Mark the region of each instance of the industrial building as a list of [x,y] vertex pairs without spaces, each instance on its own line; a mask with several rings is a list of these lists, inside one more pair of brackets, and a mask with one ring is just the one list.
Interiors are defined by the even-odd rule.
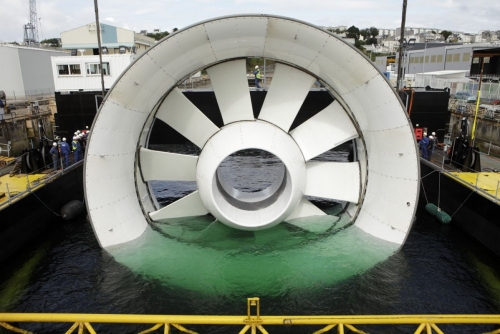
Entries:
[[60,51],[43,49],[17,46],[9,44],[2,44],[0,47],[0,63],[6,65],[2,67],[2,73],[0,76],[0,90],[4,90],[8,102],[22,101],[42,96],[50,96],[54,94],[55,89],[52,71],[51,70],[51,57],[64,55],[67,53]]
[[61,93],[79,91],[102,91],[99,52],[101,54],[103,63],[102,68],[105,89],[109,89],[127,66],[138,56],[156,43],[154,39],[129,30],[100,23],[101,41],[101,53],[98,44],[96,24],[92,23],[61,33],[62,49],[70,51],[66,56],[52,57],[52,74],[55,85],[55,91]]
[[[466,76],[470,79],[478,80],[482,69],[483,69],[483,79],[492,82],[498,82],[500,79],[500,45],[488,44],[459,44],[437,43],[408,43],[404,45],[402,59],[402,73],[404,76],[430,72],[445,71],[466,71]],[[375,64],[380,71],[387,72],[387,56],[376,58]],[[396,54],[396,68],[399,58],[399,54]]]
[[[143,53],[150,47],[155,44],[155,39],[134,32],[134,31],[100,23],[102,54],[134,54],[139,55]],[[61,39],[62,49],[71,50],[73,55],[99,55],[96,24],[91,23],[86,25],[67,31],[61,33]]]

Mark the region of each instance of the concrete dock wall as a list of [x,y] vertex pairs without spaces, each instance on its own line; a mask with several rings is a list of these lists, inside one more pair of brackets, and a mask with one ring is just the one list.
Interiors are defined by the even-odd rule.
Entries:
[[[477,120],[475,135],[476,143],[480,148],[481,152],[488,153],[492,155],[500,156],[500,120],[478,117]],[[474,120],[474,116],[470,114],[463,114],[456,112],[452,112],[450,120],[450,130],[453,138],[459,134],[460,130],[460,122],[463,117],[467,117],[469,124],[469,135],[472,135],[472,128]]]

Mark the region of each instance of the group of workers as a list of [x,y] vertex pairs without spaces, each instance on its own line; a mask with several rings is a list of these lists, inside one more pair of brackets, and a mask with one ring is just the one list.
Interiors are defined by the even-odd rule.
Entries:
[[69,158],[69,154],[73,151],[74,164],[83,159],[83,155],[85,150],[86,145],[88,136],[91,132],[86,130],[82,131],[77,130],[74,134],[73,139],[70,146],[66,141],[68,140],[66,138],[62,138],[61,142],[53,141],[53,147],[49,150],[52,158],[54,170],[59,170],[63,165],[65,169],[70,165]]
[[423,158],[430,161],[438,142],[437,140],[436,133],[432,131],[432,135],[428,137],[426,132],[424,132],[422,138],[419,142],[420,151]]

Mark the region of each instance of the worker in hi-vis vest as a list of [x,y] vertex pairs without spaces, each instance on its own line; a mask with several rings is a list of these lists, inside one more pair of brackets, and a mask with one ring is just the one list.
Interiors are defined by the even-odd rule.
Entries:
[[255,71],[253,73],[255,77],[255,86],[257,89],[261,89],[261,85],[260,87],[259,82],[261,77],[260,74],[260,70],[258,65],[255,66]]
[[80,144],[78,140],[78,137],[73,137],[72,146],[72,148],[74,152],[74,161],[75,163],[79,161],[80,160],[80,156],[81,148]]

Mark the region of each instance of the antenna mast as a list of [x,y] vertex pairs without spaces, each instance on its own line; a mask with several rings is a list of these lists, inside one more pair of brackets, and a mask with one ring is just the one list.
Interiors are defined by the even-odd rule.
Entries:
[[29,0],[30,21],[28,24],[24,25],[24,42],[29,46],[35,46],[39,44],[38,37],[38,33],[37,24],[38,22],[36,6],[36,0]]

